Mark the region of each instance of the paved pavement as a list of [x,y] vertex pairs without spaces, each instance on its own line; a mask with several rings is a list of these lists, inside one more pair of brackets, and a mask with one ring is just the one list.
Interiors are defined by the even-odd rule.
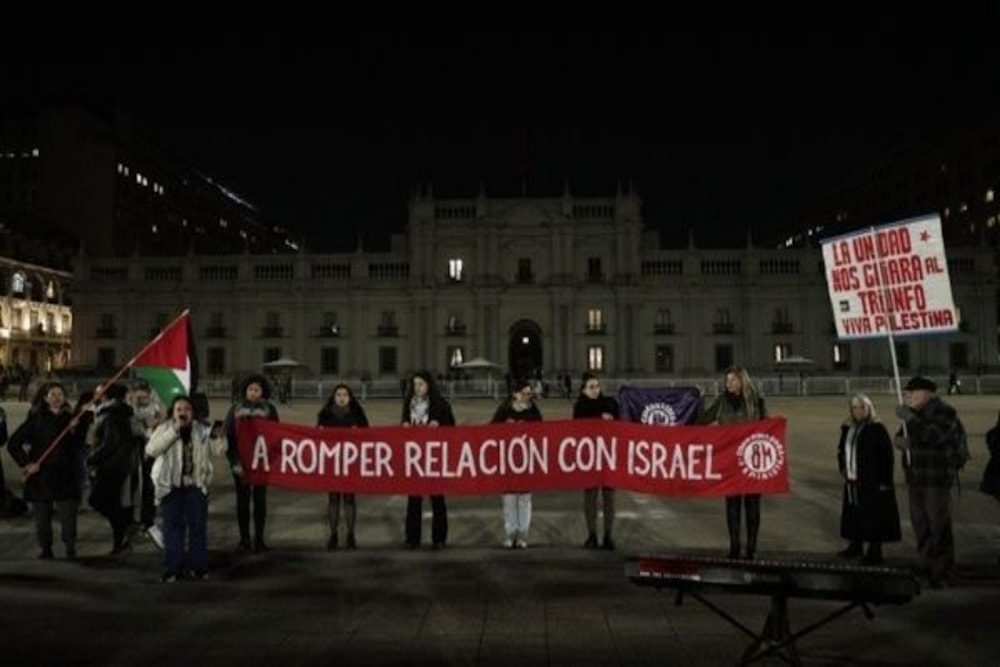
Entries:
[[[201,582],[159,583],[163,556],[147,541],[122,558],[111,558],[107,525],[90,510],[80,514],[79,561],[65,562],[57,545],[55,561],[38,561],[31,518],[0,520],[0,650],[5,664],[54,665],[308,665],[735,665],[750,639],[692,598],[676,607],[674,594],[629,584],[622,569],[626,556],[658,552],[720,555],[726,545],[721,499],[675,499],[620,493],[615,552],[580,549],[585,534],[579,493],[537,493],[530,548],[514,551],[500,548],[501,518],[499,498],[449,498],[450,546],[442,551],[401,549],[405,498],[394,496],[359,497],[358,551],[326,552],[325,501],[321,495],[271,490],[268,532],[272,551],[257,555],[237,554],[232,483],[220,474],[211,496],[209,526],[211,579]],[[973,490],[986,459],[982,435],[997,417],[995,397],[955,398],[970,433],[974,456],[954,515],[962,581],[953,589],[925,590],[909,604],[876,607],[873,621],[856,610],[799,640],[799,652],[806,665],[996,665],[1000,647],[995,619],[1000,603],[1000,504]],[[826,561],[843,546],[837,535],[841,494],[832,453],[846,398],[773,400],[771,410],[789,416],[791,494],[764,499],[761,558]],[[709,598],[755,630],[763,626],[768,604],[763,597],[728,594]],[[838,608],[835,602],[791,600],[792,629],[815,622]],[[889,565],[908,567],[914,548],[900,485],[904,542],[887,547]],[[470,400],[455,405],[459,422],[484,422],[493,405]],[[373,423],[391,423],[399,407],[394,401],[368,405]],[[284,419],[312,424],[318,405],[284,407]],[[541,404],[547,418],[569,416],[569,404],[552,400]],[[5,404],[13,425],[23,416],[23,405]],[[18,485],[11,460],[3,453],[9,484]],[[784,664],[776,657],[759,664]]]

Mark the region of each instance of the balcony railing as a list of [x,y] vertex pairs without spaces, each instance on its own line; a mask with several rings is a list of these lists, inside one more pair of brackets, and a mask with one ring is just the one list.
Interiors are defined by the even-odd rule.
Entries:
[[731,334],[735,333],[735,325],[731,322],[717,322],[712,324],[712,329],[713,333],[718,334]]
[[598,325],[588,325],[585,330],[585,335],[605,335],[607,332],[607,326],[603,324]]
[[104,327],[98,327],[95,332],[95,337],[103,339],[117,338],[118,336],[117,327],[106,326]]
[[662,323],[660,324],[654,324],[654,335],[673,335],[675,332],[675,323]]
[[398,337],[398,325],[388,325],[384,324],[378,326],[377,335],[381,337]]
[[261,334],[263,338],[283,338],[283,328],[279,326],[266,326],[262,328],[262,332]]
[[789,334],[793,333],[794,329],[792,323],[788,322],[776,322],[778,321],[772,323],[772,334]]
[[226,328],[223,326],[208,326],[205,331],[205,337],[211,339],[217,339],[226,337]]
[[445,336],[453,337],[464,336],[466,335],[466,325],[462,324],[456,324],[452,325],[445,325]]

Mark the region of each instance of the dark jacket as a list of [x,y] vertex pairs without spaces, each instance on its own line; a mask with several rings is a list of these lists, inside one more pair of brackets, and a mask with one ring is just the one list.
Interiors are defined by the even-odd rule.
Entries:
[[225,430],[228,442],[226,456],[231,467],[239,463],[237,434],[236,425],[238,419],[261,418],[275,421],[279,420],[278,412],[274,405],[267,400],[254,403],[244,400],[230,407],[225,419]]
[[490,423],[505,423],[509,419],[515,421],[542,421],[542,416],[536,404],[532,403],[527,409],[520,411],[514,410],[511,400],[507,400],[500,404],[497,408]]
[[348,409],[342,412],[325,408],[319,413],[317,425],[321,427],[336,428],[348,428],[355,427],[364,428],[369,426],[369,422],[363,408],[357,404],[351,404]]
[[[892,542],[901,540],[900,520],[894,485],[894,460],[893,447],[888,433],[882,423],[867,421],[861,424],[855,440],[855,469],[857,479],[852,483],[845,482],[842,501],[841,537],[853,541],[869,541]],[[841,429],[837,452],[838,467],[842,476],[847,473],[846,441],[850,428],[848,424],[844,424]]]
[[[26,500],[34,502],[45,502],[59,500],[79,500],[81,496],[80,477],[77,471],[77,460],[83,443],[77,428],[67,433],[44,460],[39,471],[26,480],[24,494]],[[26,420],[11,436],[8,442],[8,449],[11,456],[22,468],[40,457],[71,422],[71,414],[68,407],[56,415],[44,404],[37,411],[30,413]]]
[[130,492],[134,493],[139,481],[137,470],[142,455],[143,437],[137,435],[133,428],[133,409],[126,404],[117,400],[99,406],[96,418],[96,443],[94,451],[88,456],[87,463],[93,477],[93,482],[89,496],[90,505],[103,514],[122,506],[122,495],[126,483],[130,483]]
[[[442,426],[455,426],[455,421],[450,403],[442,397],[431,398],[428,411],[428,421],[435,421]],[[410,404],[405,401],[402,407],[401,423],[411,423],[410,408]]]
[[574,403],[572,419],[586,419],[590,418],[599,419],[603,413],[610,413],[615,419],[619,419],[619,407],[617,401],[610,396],[600,395],[596,399],[592,399],[585,395],[581,394]]
[[903,407],[900,416],[905,420],[909,446],[909,459],[902,457],[907,483],[912,486],[949,488],[953,485],[955,467],[958,462],[958,440],[966,434],[954,408],[934,395],[918,413]]

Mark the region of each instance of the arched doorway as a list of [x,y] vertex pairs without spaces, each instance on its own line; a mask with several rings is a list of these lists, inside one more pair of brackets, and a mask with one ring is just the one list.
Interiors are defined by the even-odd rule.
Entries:
[[536,322],[529,320],[520,320],[509,328],[509,371],[512,378],[520,378],[535,377],[541,374],[543,366],[542,331]]

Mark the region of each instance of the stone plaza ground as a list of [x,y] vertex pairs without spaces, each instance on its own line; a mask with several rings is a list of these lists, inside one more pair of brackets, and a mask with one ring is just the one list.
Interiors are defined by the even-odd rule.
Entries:
[[[209,509],[210,581],[161,585],[162,555],[146,540],[125,557],[109,558],[109,528],[88,508],[80,513],[79,560],[66,562],[57,544],[55,561],[39,561],[31,518],[0,519],[0,649],[6,661],[28,664],[121,665],[233,664],[250,665],[404,664],[467,665],[713,665],[737,663],[748,638],[691,598],[675,607],[673,594],[631,585],[622,572],[626,556],[656,552],[722,555],[727,545],[722,500],[658,497],[618,492],[617,551],[587,551],[580,492],[535,493],[530,548],[521,552],[501,548],[502,522],[498,497],[449,497],[449,547],[443,551],[402,549],[404,496],[359,496],[358,551],[327,552],[324,495],[271,489],[267,532],[272,551],[257,555],[238,554],[232,483],[220,459]],[[994,665],[1000,648],[993,618],[1000,603],[1000,504],[976,490],[987,456],[984,432],[996,422],[1000,396],[951,396],[968,430],[973,455],[953,507],[961,580],[953,589],[925,590],[907,605],[876,607],[873,621],[854,611],[799,641],[799,654],[807,665]],[[847,397],[770,398],[769,411],[788,417],[790,493],[764,498],[759,558],[797,561],[830,560],[844,545],[838,535],[841,487],[834,457],[839,426],[847,413]],[[714,598],[753,629],[761,626],[767,611],[767,598],[729,594]],[[900,474],[896,478],[905,539],[886,548],[888,566],[909,567],[915,550]],[[793,630],[831,613],[828,601],[791,600]],[[493,412],[492,401],[463,399],[453,405],[459,423],[484,423]],[[302,401],[279,407],[283,420],[312,425],[320,405]],[[399,401],[374,400],[365,406],[372,424],[397,423]],[[550,398],[539,403],[546,419],[568,418],[572,407],[566,399]],[[894,428],[893,396],[874,396],[887,424]],[[2,455],[9,486],[19,488],[19,474],[5,451]],[[25,404],[5,403],[12,427],[23,419]],[[213,416],[221,417],[227,405],[213,401]]]

